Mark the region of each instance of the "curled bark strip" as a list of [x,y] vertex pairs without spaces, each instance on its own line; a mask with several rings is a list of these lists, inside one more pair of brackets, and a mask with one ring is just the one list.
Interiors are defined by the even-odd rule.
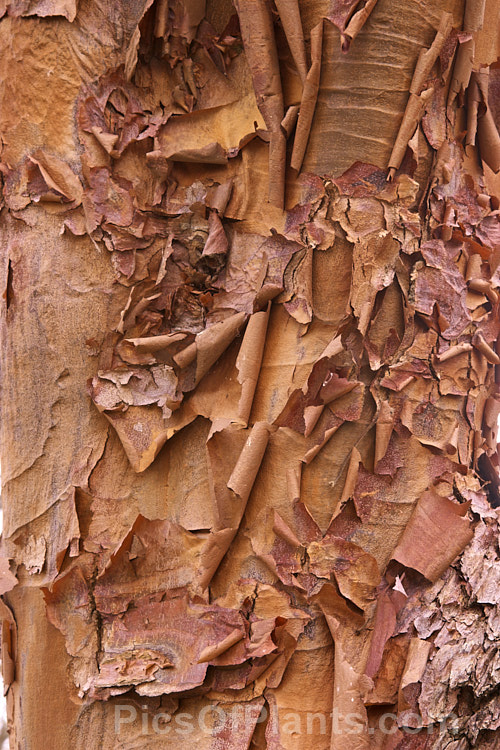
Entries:
[[266,449],[269,437],[269,432],[267,424],[263,422],[257,422],[253,427],[238,460],[228,481],[228,487],[240,497],[244,505],[246,505]]
[[168,334],[148,337],[128,339],[126,341],[134,346],[138,351],[145,352],[150,352],[161,351],[167,348],[174,343],[184,340],[186,338],[186,334],[182,333],[174,333]]
[[361,456],[359,450],[355,447],[353,447],[350,458],[345,481],[340,501],[340,505],[341,505],[347,502],[349,498],[353,496],[354,491],[358,477],[359,471],[359,466],[361,462]]
[[173,360],[181,369],[185,368],[197,359],[195,379],[195,385],[199,382],[229,345],[237,334],[244,322],[246,317],[245,313],[239,313],[219,322],[197,334],[195,341],[176,355]]
[[320,452],[339,428],[341,426],[341,422],[340,424],[334,424],[332,427],[325,430],[322,440],[311,448],[304,454],[303,461],[306,465],[310,464],[313,460]]
[[220,642],[212,646],[207,646],[200,655],[197,661],[198,664],[209,662],[219,656],[237,643],[244,639],[245,633],[239,629],[236,629]]
[[426,82],[451,30],[452,19],[450,13],[443,13],[439,27],[433,42],[429,49],[421,51],[414,72],[410,89],[410,95],[395,143],[388,164],[388,181],[392,180],[404,157],[408,143],[415,130],[434,91],[432,87],[424,90]]
[[459,44],[455,61],[448,102],[448,106],[452,105],[458,95],[462,99],[469,84],[471,74],[474,55],[474,40],[472,35],[465,35],[465,38]]
[[341,336],[339,335],[334,338],[325,348],[321,354],[320,359],[324,357],[333,357],[341,353],[344,349],[342,343]]
[[276,511],[274,513],[273,531],[278,537],[286,542],[293,547],[301,547],[301,542],[290,528]]
[[317,406],[315,405],[311,405],[304,408],[304,417],[305,427],[304,434],[307,438],[312,432],[318,421],[320,417],[323,412],[324,406],[322,405]]
[[364,6],[358,11],[354,13],[345,29],[341,35],[342,49],[343,53],[349,50],[351,42],[354,40],[361,30],[372,12],[378,0],[366,0]]
[[404,670],[398,692],[398,708],[400,711],[411,708],[411,706],[407,699],[409,691],[422,681],[431,650],[431,642],[417,638],[412,638],[410,641]]
[[257,104],[270,134],[269,155],[269,202],[282,208],[284,203],[285,162],[286,156],[286,139],[281,127],[284,114],[284,108],[278,57],[271,14],[267,2],[263,0],[240,0],[236,4],[246,57],[251,71]]
[[483,27],[485,10],[486,0],[467,0],[465,9],[464,20],[464,30],[468,32],[474,32],[479,30]]
[[163,38],[166,34],[168,23],[168,0],[158,0],[156,7],[155,19],[154,28],[154,34],[155,38]]
[[276,0],[276,5],[292,56],[302,81],[304,84],[307,74],[307,67],[305,46],[299,6],[298,0]]
[[466,342],[451,347],[441,354],[438,354],[437,357],[438,361],[445,362],[459,355],[472,350],[472,345]]
[[479,331],[475,336],[473,340],[473,344],[477,350],[481,353],[488,362],[492,364],[499,365],[500,363],[500,358],[493,349],[486,341]]
[[396,609],[387,592],[384,591],[379,594],[377,604],[373,632],[370,644],[370,649],[365,669],[365,673],[368,677],[373,678],[377,672],[382,662],[384,649],[386,643],[393,634],[396,621]]
[[238,407],[238,417],[246,426],[249,419],[255,391],[260,371],[264,349],[270,309],[270,303],[267,310],[255,313],[250,318],[245,332],[236,363],[238,370],[238,380],[242,386],[240,399]]
[[2,622],[2,637],[1,648],[2,670],[2,676],[4,684],[4,694],[6,694],[15,677],[15,665],[13,643],[13,630],[12,625],[6,618]]
[[[331,750],[369,750],[371,744],[369,732],[367,711],[362,696],[371,688],[373,683],[369,677],[353,667],[346,655],[344,641],[347,637],[345,626],[341,625],[338,618],[323,609],[327,623],[335,645],[334,691],[333,710],[339,718],[338,726],[332,727]],[[355,739],[349,737],[348,731],[349,719],[351,715],[356,715],[356,732]]]
[[312,62],[305,83],[299,113],[297,127],[291,161],[291,167],[297,171],[300,171],[305,153],[315,110],[319,87],[321,71],[322,42],[323,32],[323,23],[322,21],[311,30],[311,54]]
[[215,529],[211,531],[201,554],[200,563],[199,584],[203,590],[208,586],[219,565],[230,546],[237,532],[268,444],[269,436],[268,424],[262,422],[257,422],[253,426],[244,445],[227,483],[227,490],[229,497],[224,497],[218,509],[218,518]]
[[466,0],[463,29],[464,34],[461,43],[459,44],[455,61],[448,99],[448,106],[451,106],[458,96],[462,99],[469,84],[472,72],[475,49],[475,33],[483,27],[486,0]]
[[409,567],[416,569],[430,581],[435,582],[471,540],[473,536],[471,525],[465,516],[469,504],[459,505],[446,498],[442,497],[433,490],[423,494],[417,504],[414,512],[393,555],[394,559]]
[[224,255],[226,254],[228,247],[228,243],[221,220],[218,214],[215,210],[212,210],[209,216],[209,234],[203,252],[203,256]]
[[381,402],[380,410],[376,426],[375,455],[375,468],[378,463],[386,454],[393,429],[395,419],[388,401]]
[[415,69],[410,88],[410,93],[419,95],[424,88],[434,65],[452,28],[452,18],[450,14],[445,12],[442,16],[436,35],[430,48],[421,51]]
[[481,276],[482,258],[478,253],[474,253],[469,259],[467,265],[466,273],[465,278],[467,282],[475,278],[480,278]]
[[488,100],[488,89],[489,67],[471,74],[467,98],[467,128],[466,145],[478,145],[481,158],[494,172],[498,172],[500,168],[500,138]]
[[73,172],[68,164],[54,156],[44,153],[43,149],[38,149],[35,153],[30,156],[29,160],[38,167],[47,187],[47,194],[43,197],[47,200],[64,200],[72,203],[73,207],[81,204],[83,193],[83,189],[79,179]]
[[291,134],[296,123],[300,109],[300,105],[291,105],[288,109],[282,121],[281,126],[285,134],[287,139]]
[[[17,631],[16,621],[12,611],[2,598],[0,601],[1,639],[1,664],[3,683],[3,694],[7,695],[11,684],[15,681],[16,673]],[[5,592],[9,589],[5,588]]]
[[392,181],[397,170],[402,162],[409,142],[418,124],[424,113],[427,104],[434,94],[434,88],[429,88],[424,91],[418,96],[411,93],[410,96],[389,162],[388,177],[388,181]]

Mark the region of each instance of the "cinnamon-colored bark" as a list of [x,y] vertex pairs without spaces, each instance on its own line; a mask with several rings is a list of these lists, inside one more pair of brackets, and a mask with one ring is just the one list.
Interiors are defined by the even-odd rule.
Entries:
[[0,565],[3,667],[12,748],[201,748],[205,750],[460,750],[496,747],[500,718],[498,687],[499,590],[498,531],[500,500],[497,447],[500,280],[498,7],[494,1],[326,0],[145,0],[15,1],[0,3],[0,130],[2,285],[2,465],[4,528]]

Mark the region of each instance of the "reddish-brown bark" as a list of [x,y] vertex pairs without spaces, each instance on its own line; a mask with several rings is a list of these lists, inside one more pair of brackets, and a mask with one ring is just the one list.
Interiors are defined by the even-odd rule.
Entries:
[[489,0],[347,2],[339,0],[183,0],[0,2],[3,322],[2,470],[5,527],[0,572],[3,625],[2,656],[13,748],[148,748],[374,750],[495,748],[500,725],[498,517],[500,503],[496,433],[498,411],[499,258],[498,8]]

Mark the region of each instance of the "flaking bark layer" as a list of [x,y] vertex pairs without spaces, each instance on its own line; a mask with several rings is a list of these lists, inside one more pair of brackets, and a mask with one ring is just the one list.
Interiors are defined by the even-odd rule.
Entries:
[[[3,667],[13,748],[201,748],[208,750],[442,750],[495,749],[500,726],[498,529],[500,500],[497,447],[500,282],[498,9],[493,1],[279,0],[103,2],[99,0],[25,2],[0,3],[1,210],[3,310],[2,470],[5,529],[0,567]],[[182,715],[200,716],[189,736],[176,733]],[[116,712],[126,706],[136,720],[116,723]],[[241,723],[220,721],[239,709],[247,719]]]

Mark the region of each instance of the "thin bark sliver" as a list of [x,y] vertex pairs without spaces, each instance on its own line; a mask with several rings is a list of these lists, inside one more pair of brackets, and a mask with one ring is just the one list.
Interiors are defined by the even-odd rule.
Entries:
[[322,21],[311,30],[311,66],[306,77],[298,118],[291,161],[291,165],[296,171],[300,171],[305,154],[315,110],[319,87],[321,72],[321,67],[323,32],[323,23]]
[[440,24],[433,42],[429,49],[421,51],[414,72],[410,88],[410,94],[403,118],[388,164],[389,172],[389,179],[391,179],[403,160],[408,143],[424,112],[427,103],[434,93],[432,87],[423,90],[433,67],[441,51],[452,26],[452,21],[450,13],[442,13]]
[[279,64],[271,14],[266,0],[240,0],[236,3],[247,60],[251,70],[257,105],[263,116],[269,135],[269,202],[279,207],[283,207],[284,201],[286,149],[286,138],[280,126],[284,116],[284,109]]

